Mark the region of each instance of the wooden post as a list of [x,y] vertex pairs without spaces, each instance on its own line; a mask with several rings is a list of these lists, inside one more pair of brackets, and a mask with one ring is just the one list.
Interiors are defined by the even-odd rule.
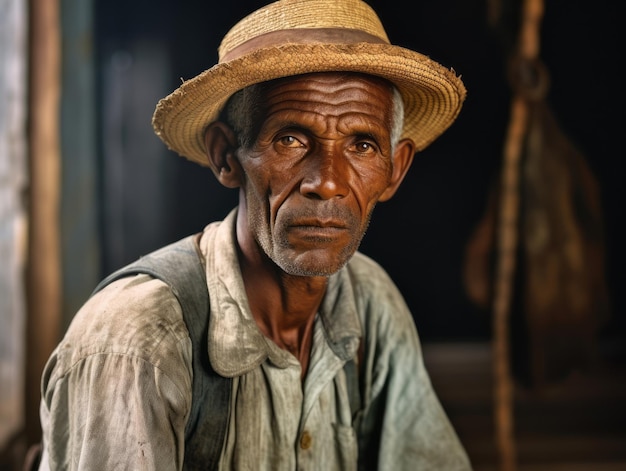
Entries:
[[61,316],[61,284],[59,218],[60,170],[59,105],[60,95],[60,33],[58,0],[30,0],[29,9],[30,15],[29,126],[29,167],[30,177],[27,282],[26,376],[25,381],[25,430],[28,443],[36,443],[41,437],[39,417],[40,383],[43,366],[59,339],[59,328]]

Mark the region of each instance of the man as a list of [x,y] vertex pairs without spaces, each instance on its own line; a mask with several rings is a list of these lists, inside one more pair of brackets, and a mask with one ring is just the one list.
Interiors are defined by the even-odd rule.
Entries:
[[[48,363],[43,377],[41,414],[44,433],[43,469],[194,469],[197,447],[216,444],[218,469],[289,470],[469,470],[469,461],[431,386],[423,361],[414,321],[399,291],[379,265],[357,251],[375,205],[392,197],[408,171],[415,153],[437,138],[455,120],[465,96],[463,84],[451,71],[415,52],[391,45],[374,11],[360,0],[281,0],[256,11],[233,27],[220,46],[220,63],[181,86],[158,104],[153,120],[154,129],[167,146],[188,159],[209,167],[224,186],[239,189],[239,205],[222,221],[209,224],[196,239],[210,305],[210,320],[197,355],[177,289],[145,273],[122,277],[105,286],[86,302]],[[218,397],[207,394],[196,411],[192,405],[204,358],[219,377],[229,378],[226,406],[218,407]],[[226,420],[223,433],[210,426],[186,436],[186,425],[223,410]],[[345,365],[355,361],[361,402],[355,411],[351,406],[352,385]]]

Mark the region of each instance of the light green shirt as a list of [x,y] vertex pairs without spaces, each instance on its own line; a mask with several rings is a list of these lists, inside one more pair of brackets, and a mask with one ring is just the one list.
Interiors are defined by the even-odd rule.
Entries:
[[[211,312],[208,340],[211,363],[216,372],[233,378],[230,417],[220,461],[220,470],[294,470],[355,471],[360,454],[362,469],[462,471],[471,470],[470,463],[433,390],[424,365],[414,321],[399,291],[378,264],[359,253],[338,273],[330,277],[325,299],[316,318],[309,370],[302,386],[299,361],[262,334],[250,313],[237,260],[233,212],[221,223],[213,223],[204,230],[200,244],[206,263]],[[44,438],[43,470],[180,470],[183,466],[185,425],[191,408],[192,380],[191,344],[178,302],[167,285],[144,274],[114,282],[86,302],[46,365],[42,382],[41,418]],[[360,376],[364,407],[354,420],[352,416],[343,364],[356,353],[362,326],[364,353]]]

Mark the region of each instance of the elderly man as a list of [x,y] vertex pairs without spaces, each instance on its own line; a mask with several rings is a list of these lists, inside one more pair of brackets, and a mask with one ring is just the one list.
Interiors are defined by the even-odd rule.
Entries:
[[156,132],[169,148],[199,164],[210,167],[221,184],[239,191],[239,203],[223,221],[210,223],[202,232],[147,257],[104,281],[81,309],[47,365],[43,378],[41,415],[45,441],[41,469],[109,469],[384,470],[470,470],[469,460],[438,400],[425,370],[414,320],[399,291],[380,266],[357,250],[376,204],[392,197],[405,177],[415,155],[447,129],[456,118],[466,95],[463,84],[454,73],[420,54],[391,44],[375,12],[361,0],[281,0],[257,10],[234,26],[222,41],[219,62],[159,102],[152,121]]

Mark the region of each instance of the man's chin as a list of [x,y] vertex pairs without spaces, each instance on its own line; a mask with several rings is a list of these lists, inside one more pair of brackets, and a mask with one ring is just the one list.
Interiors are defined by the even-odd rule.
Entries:
[[351,256],[320,257],[310,252],[292,259],[291,257],[275,261],[280,268],[287,273],[294,276],[323,277],[327,277],[334,274],[344,267],[349,260]]

